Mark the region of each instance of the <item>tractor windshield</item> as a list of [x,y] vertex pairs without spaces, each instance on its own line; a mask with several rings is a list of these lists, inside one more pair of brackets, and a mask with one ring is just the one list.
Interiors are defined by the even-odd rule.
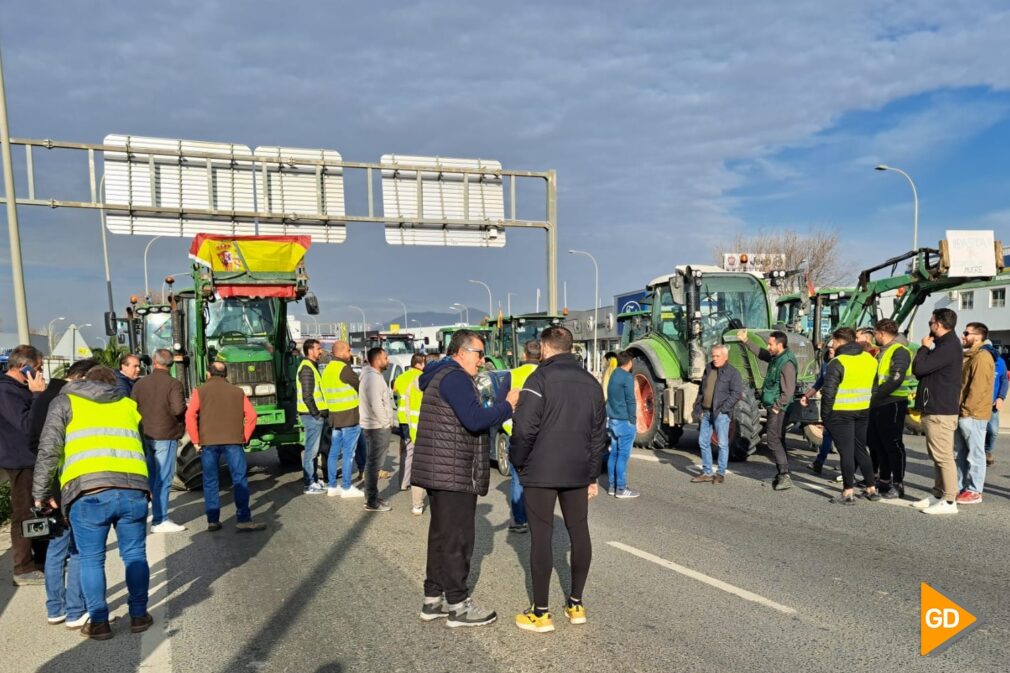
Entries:
[[791,298],[791,299],[780,301],[777,306],[777,311],[776,322],[790,327],[796,324],[799,319],[799,313],[803,303],[801,299],[797,298]]
[[510,362],[514,360],[518,362],[524,350],[526,343],[539,339],[541,332],[555,323],[555,318],[518,318],[513,321],[510,329],[503,330],[503,351],[500,355]]
[[272,338],[276,328],[273,302],[268,299],[228,298],[207,304],[208,313],[206,331],[207,339],[219,345],[229,344],[256,343],[268,344]]
[[[393,355],[414,354],[414,343],[412,339],[387,339],[380,344],[389,355]],[[380,345],[378,342],[374,345]]]
[[656,331],[673,341],[679,341],[682,335],[686,333],[684,321],[684,308],[681,304],[674,302],[669,286],[661,288],[653,305],[653,321]]
[[170,313],[149,313],[144,318],[143,328],[144,332],[144,348],[145,354],[153,357],[155,351],[163,348],[173,350],[172,322]]

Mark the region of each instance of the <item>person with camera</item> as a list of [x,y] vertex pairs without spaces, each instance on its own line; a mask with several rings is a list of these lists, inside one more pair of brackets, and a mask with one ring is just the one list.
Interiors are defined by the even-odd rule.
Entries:
[[36,457],[30,447],[31,412],[34,404],[46,387],[46,382],[41,372],[43,358],[41,352],[29,345],[18,345],[8,356],[8,371],[0,377],[0,470],[10,482],[11,496],[11,537],[13,560],[13,581],[15,586],[40,585],[44,583],[44,578],[36,563],[31,540],[22,535],[22,522],[31,517],[32,495],[32,472]]
[[32,488],[36,508],[47,504],[55,510],[57,506],[52,490],[53,478],[57,471],[63,506],[67,511],[80,557],[81,585],[90,619],[81,629],[82,636],[105,641],[113,637],[106,597],[105,556],[109,530],[115,528],[121,560],[124,564],[131,632],[142,633],[152,625],[153,619],[147,611],[150,572],[146,554],[146,519],[150,495],[147,464],[139,428],[141,419],[136,403],[117,388],[115,372],[103,365],[89,369],[83,380],[68,383],[59,397],[52,403],[41,435]]
[[[68,629],[75,630],[81,628],[88,620],[83,592],[81,588],[79,556],[65,510],[61,507],[55,510],[45,507],[35,510],[37,516],[48,518],[48,546],[45,561],[45,577],[47,621],[51,624],[65,623]],[[51,380],[45,392],[40,395],[33,405],[31,434],[32,450],[37,454],[49,408],[69,382],[82,380],[88,371],[101,363],[93,357],[73,363],[67,370],[65,379],[55,378]],[[56,505],[60,505],[59,483],[55,478],[53,492]]]

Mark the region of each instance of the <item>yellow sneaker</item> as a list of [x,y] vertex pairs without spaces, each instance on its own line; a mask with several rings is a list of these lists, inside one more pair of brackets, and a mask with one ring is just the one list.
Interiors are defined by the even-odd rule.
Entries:
[[580,603],[578,604],[569,604],[564,608],[565,613],[571,624],[584,624],[587,620],[585,607]]
[[539,633],[545,633],[554,631],[554,627],[553,622],[549,613],[545,613],[538,618],[531,607],[531,608],[516,616],[516,624],[520,629],[532,631]]

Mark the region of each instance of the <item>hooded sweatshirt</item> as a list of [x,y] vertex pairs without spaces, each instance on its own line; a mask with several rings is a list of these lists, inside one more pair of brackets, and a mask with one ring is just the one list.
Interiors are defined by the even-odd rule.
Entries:
[[1010,381],[1007,377],[1007,367],[1006,363],[996,350],[991,341],[988,340],[983,343],[983,348],[993,357],[995,366],[995,378],[993,390],[993,405],[995,406],[997,399],[1006,399],[1010,385]]
[[[95,381],[73,381],[64,386],[62,393],[52,402],[39,442],[39,451],[33,478],[32,496],[36,500],[46,500],[52,495],[51,490],[53,479],[63,454],[65,443],[66,429],[72,419],[72,406],[68,395],[72,394],[99,403],[112,403],[124,398],[123,393],[115,386]],[[97,472],[83,475],[72,480],[62,487],[62,501],[67,508],[86,491],[110,489],[134,489],[150,494],[148,479],[141,475],[116,472]]]
[[381,372],[370,365],[366,365],[361,369],[359,395],[359,408],[360,424],[362,428],[372,430],[390,428],[392,424],[393,416],[391,396],[389,387]]

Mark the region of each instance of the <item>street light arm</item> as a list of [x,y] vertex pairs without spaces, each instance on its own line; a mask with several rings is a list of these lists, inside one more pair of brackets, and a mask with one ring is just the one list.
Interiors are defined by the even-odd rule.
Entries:
[[490,288],[488,284],[482,281],[478,280],[471,280],[473,279],[467,281],[470,283],[482,285],[486,290],[488,294],[489,302],[489,307],[488,318],[490,319],[493,314],[493,302],[492,293]]
[[882,171],[892,171],[900,174],[907,180],[912,190],[913,196],[913,206],[914,210],[913,217],[913,250],[918,250],[918,213],[919,209],[917,189],[913,180],[909,174],[902,169],[884,164],[875,166],[875,170]]

